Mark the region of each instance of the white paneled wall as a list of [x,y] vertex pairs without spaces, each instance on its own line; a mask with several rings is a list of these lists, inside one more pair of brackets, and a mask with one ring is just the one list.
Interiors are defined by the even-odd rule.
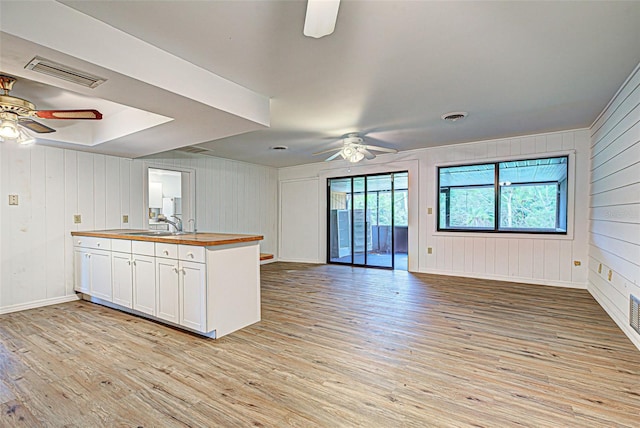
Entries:
[[[582,288],[586,287],[588,254],[587,227],[589,164],[589,133],[585,130],[563,132],[529,136],[429,149],[422,164],[421,185],[420,194],[425,194],[426,207],[421,203],[425,212],[432,207],[432,215],[427,215],[426,242],[422,250],[420,270],[424,272],[485,278]],[[569,209],[571,223],[568,235],[495,234],[436,232],[437,190],[437,165],[473,163],[517,158],[542,157],[559,154],[576,153],[570,159],[570,178],[574,203]],[[427,254],[428,247],[432,247],[432,254]],[[573,261],[579,261],[580,265],[576,266]]]
[[[0,144],[0,313],[76,299],[73,289],[73,259],[71,231],[82,230],[132,228],[146,228],[143,191],[144,161],[38,146],[24,146],[8,143]],[[271,168],[214,158],[191,158],[187,159],[152,160],[157,164],[185,166],[196,170],[196,213],[199,231],[263,234],[265,238],[261,245],[263,251],[275,254],[277,245],[277,171]],[[19,206],[8,206],[9,194],[18,194]],[[76,213],[82,215],[82,223],[75,225],[73,217]],[[129,223],[123,223],[122,215],[128,215]]]
[[[129,215],[130,223],[124,227],[142,228],[142,184],[141,175],[137,181],[138,186],[131,187],[130,179],[134,174],[142,175],[142,168],[134,168],[135,163],[127,159],[40,146],[22,146],[10,143],[0,143],[0,186],[2,198],[0,209],[1,224],[0,257],[0,313],[75,299],[73,288],[73,259],[71,231],[112,228],[120,228],[123,213]],[[8,194],[16,194],[19,198],[19,206],[9,206],[6,199]],[[73,216],[77,214],[82,215],[82,223],[75,225]],[[130,215],[137,211],[138,215]]]
[[280,183],[280,241],[279,256],[282,260],[301,262],[317,262],[321,258],[319,252],[320,246],[318,228],[320,220],[317,207],[319,199],[318,184],[318,178],[284,181]]
[[169,168],[178,167],[193,169],[196,174],[196,225],[198,230],[225,233],[242,233],[263,235],[264,239],[260,244],[261,252],[277,255],[277,210],[278,194],[277,169],[231,160],[206,156],[191,156],[167,158],[166,154],[145,158],[146,164]]
[[[409,202],[417,209],[417,220],[410,224],[410,239],[418,243],[414,252],[410,247],[410,264],[419,272],[478,277],[550,285],[585,288],[587,279],[588,241],[589,134],[586,129],[479,142],[380,156],[373,161],[352,166],[336,161],[331,169],[324,163],[279,169],[280,186],[288,186],[281,194],[282,209],[319,214],[315,224],[306,224],[306,234],[320,238],[311,240],[298,240],[300,221],[282,221],[281,249],[294,249],[297,254],[317,255],[316,263],[325,262],[324,245],[317,240],[325,238],[326,214],[317,208],[324,206],[322,192],[317,194],[315,206],[307,198],[293,197],[288,194],[291,186],[302,186],[294,183],[314,183],[320,178],[379,172],[384,170],[393,171],[412,168],[398,167],[403,163],[407,165],[418,162],[417,171],[410,172]],[[573,221],[569,235],[486,234],[476,233],[436,233],[437,186],[436,167],[443,164],[484,162],[514,158],[543,157],[560,153],[572,155],[570,169],[574,171],[572,191],[575,202],[571,207]],[[575,266],[574,261],[579,261],[581,265]],[[433,214],[427,214],[430,207]],[[289,260],[281,254],[282,259]]]
[[591,127],[591,181],[589,263],[588,289],[639,349],[640,336],[629,327],[629,294],[640,297],[640,65],[622,87],[607,107]]

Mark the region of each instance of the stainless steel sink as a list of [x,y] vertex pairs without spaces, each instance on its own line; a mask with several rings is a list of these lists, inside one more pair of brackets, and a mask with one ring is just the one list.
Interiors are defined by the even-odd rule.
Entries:
[[126,233],[126,235],[139,236],[172,236],[177,235],[183,233],[177,232],[163,231],[159,230],[155,231],[153,230],[149,230],[151,231],[132,232]]

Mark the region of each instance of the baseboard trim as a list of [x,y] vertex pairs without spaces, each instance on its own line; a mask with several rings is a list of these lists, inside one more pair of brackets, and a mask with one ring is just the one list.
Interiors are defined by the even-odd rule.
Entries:
[[522,277],[516,277],[496,275],[472,273],[466,272],[457,272],[433,270],[427,270],[429,269],[417,271],[421,273],[439,275],[483,279],[510,282],[522,283],[536,285],[550,286],[566,288],[583,289],[587,290],[587,283],[579,283],[567,281],[556,281]]
[[65,296],[47,299],[40,300],[21,304],[13,305],[5,307],[0,308],[0,314],[5,314],[15,312],[47,306],[57,304],[80,300],[76,294]]
[[628,319],[620,320],[618,315],[623,315],[614,305],[613,310],[608,300],[600,291],[597,287],[588,287],[587,289],[591,295],[607,314],[636,347],[640,352],[640,338],[638,338],[638,334],[629,326]]

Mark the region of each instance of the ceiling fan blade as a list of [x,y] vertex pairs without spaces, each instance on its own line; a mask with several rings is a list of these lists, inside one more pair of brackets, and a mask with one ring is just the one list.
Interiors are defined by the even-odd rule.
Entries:
[[91,109],[86,110],[40,110],[35,112],[36,116],[40,118],[47,119],[52,119],[93,120],[98,120],[102,119],[102,115],[99,111]]
[[23,126],[31,131],[38,133],[50,133],[55,132],[55,129],[49,127],[33,120],[28,118],[20,117],[18,120],[19,125]]
[[329,149],[322,151],[313,153],[312,155],[314,156],[317,155],[328,153],[335,151],[339,151],[343,148],[331,148],[333,149]]
[[336,158],[341,155],[339,154],[341,153],[339,150],[338,152],[326,159],[324,160],[326,161],[330,161]]
[[340,1],[341,0],[308,0],[303,33],[306,36],[316,38],[320,38],[332,34],[335,28]]
[[359,151],[364,155],[367,160],[371,160],[375,158],[376,157],[375,154],[371,153],[370,151],[363,147]]
[[395,153],[399,152],[395,149],[391,149],[378,146],[366,145],[364,147],[369,150],[379,151],[380,152]]

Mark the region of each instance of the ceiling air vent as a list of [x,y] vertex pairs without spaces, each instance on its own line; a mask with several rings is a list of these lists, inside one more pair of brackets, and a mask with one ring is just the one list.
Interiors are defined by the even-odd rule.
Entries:
[[468,114],[467,112],[451,112],[442,115],[441,118],[446,121],[451,122],[455,122],[462,119],[466,118]]
[[175,149],[175,151],[192,154],[200,154],[204,155],[213,156],[213,155],[214,150],[204,147],[195,145],[193,146],[187,146]]
[[35,57],[24,67],[27,69],[61,79],[87,87],[94,88],[105,82],[107,79],[92,75],[87,73],[40,57]]

